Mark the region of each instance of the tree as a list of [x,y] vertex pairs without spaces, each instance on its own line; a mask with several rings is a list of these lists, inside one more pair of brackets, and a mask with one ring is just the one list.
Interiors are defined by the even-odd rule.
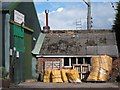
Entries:
[[120,0],[119,1],[117,4],[117,7],[116,12],[117,10],[116,15],[113,27],[113,31],[115,31],[117,43],[118,49],[120,54]]

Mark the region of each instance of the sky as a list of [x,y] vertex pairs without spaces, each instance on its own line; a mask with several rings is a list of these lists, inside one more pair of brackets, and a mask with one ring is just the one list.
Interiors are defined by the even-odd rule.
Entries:
[[[66,0],[60,0],[62,2],[59,2],[59,0],[40,0],[35,0],[35,2],[34,2],[38,17],[40,22],[41,28],[44,26],[45,26],[45,10],[49,10],[49,25],[52,31],[53,30],[74,30],[79,29],[86,30],[87,28],[87,5],[81,0],[82,1],[73,0],[75,1],[69,0],[69,2]],[[110,2],[112,2],[116,9],[116,4],[115,2],[119,1],[118,0],[100,0],[90,0],[92,1],[91,6],[92,6],[91,8],[92,24],[92,29],[111,29],[114,22],[116,12],[112,7]],[[76,27],[76,22],[78,22],[82,25],[77,25]],[[75,28],[77,27],[82,27],[80,28]],[[100,1],[102,2],[99,2]]]

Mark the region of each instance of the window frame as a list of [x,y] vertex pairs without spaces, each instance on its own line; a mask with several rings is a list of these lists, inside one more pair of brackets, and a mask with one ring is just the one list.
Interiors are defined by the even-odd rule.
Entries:
[[65,66],[65,58],[66,58],[65,56],[63,59],[63,66],[66,67],[72,67],[71,63],[72,65],[72,59],[70,58],[75,58],[76,62],[75,64],[79,64],[78,63],[80,59],[78,58],[82,58],[83,61],[81,62],[84,62],[80,64],[90,64],[91,66],[91,57],[89,57],[90,59],[90,63],[86,63],[86,58],[89,58],[87,57],[67,57],[69,59],[69,63],[68,61],[69,65],[68,63],[69,66]]

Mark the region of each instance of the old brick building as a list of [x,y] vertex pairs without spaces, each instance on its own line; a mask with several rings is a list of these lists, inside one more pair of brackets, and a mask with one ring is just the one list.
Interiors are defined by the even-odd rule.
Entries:
[[41,48],[39,53],[37,56],[39,64],[39,73],[44,72],[45,69],[50,68],[59,68],[57,69],[64,68],[71,68],[73,64],[90,64],[91,66],[91,57],[94,55],[108,55],[114,58],[117,57],[118,57],[118,50],[116,42],[115,32],[114,32],[111,30],[93,30],[89,31],[85,30],[56,30],[54,31],[50,31],[50,32],[45,34],[45,39],[44,37],[43,43],[41,46]]

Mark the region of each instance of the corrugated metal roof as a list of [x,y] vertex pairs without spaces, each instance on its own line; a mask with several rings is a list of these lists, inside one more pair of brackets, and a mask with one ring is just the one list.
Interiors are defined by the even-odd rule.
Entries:
[[[24,1],[25,0],[2,0],[2,9],[9,10],[10,11],[14,10],[14,8],[18,5],[20,5],[18,4]],[[33,2],[33,0],[29,0],[29,2]]]
[[[15,9],[14,8],[21,2],[2,2],[2,10],[7,10],[11,11]],[[23,0],[19,0],[21,1]]]
[[13,2],[2,2],[2,9],[9,9],[9,8],[12,3]]

